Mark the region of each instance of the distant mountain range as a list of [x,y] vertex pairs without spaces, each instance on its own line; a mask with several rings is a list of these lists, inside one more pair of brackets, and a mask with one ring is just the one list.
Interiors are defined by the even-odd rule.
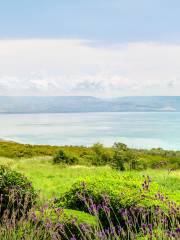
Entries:
[[35,97],[23,97],[0,96],[0,113],[50,113],[83,112],[145,112],[173,112],[180,111],[180,96],[168,96],[136,97],[125,97],[111,98],[105,99],[100,98],[85,96],[69,96]]

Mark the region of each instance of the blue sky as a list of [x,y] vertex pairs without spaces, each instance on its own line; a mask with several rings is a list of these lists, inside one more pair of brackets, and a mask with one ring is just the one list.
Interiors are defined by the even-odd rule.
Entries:
[[174,0],[85,0],[0,0],[0,95],[84,95],[103,96],[146,95],[179,95],[180,89],[180,0]]
[[0,38],[63,38],[80,38],[94,40],[114,42],[147,41],[179,42],[180,38],[179,28],[180,16],[180,0],[148,0],[150,1],[142,0],[6,0],[4,1],[0,0]]

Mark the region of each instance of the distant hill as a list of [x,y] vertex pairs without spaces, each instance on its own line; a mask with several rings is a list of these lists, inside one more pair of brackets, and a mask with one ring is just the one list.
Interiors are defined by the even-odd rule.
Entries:
[[180,96],[174,97],[164,96],[142,97],[125,97],[111,98],[105,99],[93,97],[85,96],[63,96],[41,97],[12,97],[0,96],[0,113],[55,113],[78,112],[131,112],[129,111],[138,112],[173,112],[180,111]]

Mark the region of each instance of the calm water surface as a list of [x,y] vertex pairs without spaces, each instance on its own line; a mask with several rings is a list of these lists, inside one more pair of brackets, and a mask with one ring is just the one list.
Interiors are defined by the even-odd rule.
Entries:
[[127,144],[131,147],[144,148],[161,147],[167,149],[180,149],[180,113],[61,113],[59,114],[0,114],[0,138],[4,139],[8,139],[24,143],[39,144],[64,145],[90,145],[96,142],[100,142],[108,146],[112,145],[116,140]]

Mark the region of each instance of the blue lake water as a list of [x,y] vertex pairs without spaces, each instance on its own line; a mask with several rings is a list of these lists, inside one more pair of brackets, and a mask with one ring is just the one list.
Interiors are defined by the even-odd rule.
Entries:
[[176,149],[180,150],[180,113],[129,113],[71,113],[49,114],[0,114],[0,138],[5,139],[12,140],[24,143],[39,144],[64,145],[90,145],[96,142],[100,142],[108,146],[109,146],[118,141],[125,143],[130,147],[143,148],[161,147],[165,149]]

